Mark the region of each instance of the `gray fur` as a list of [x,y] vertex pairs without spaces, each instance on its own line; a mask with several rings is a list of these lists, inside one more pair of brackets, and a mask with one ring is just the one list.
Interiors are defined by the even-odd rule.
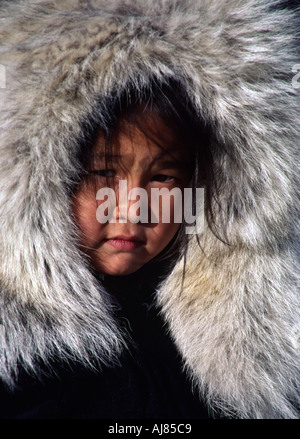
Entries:
[[217,223],[231,245],[224,244],[206,227],[200,238],[202,249],[192,239],[187,256],[186,272],[182,289],[183,260],[178,262],[172,273],[157,293],[158,301],[195,387],[205,396],[211,408],[219,407],[229,416],[233,413],[242,418],[295,418],[299,372],[299,263],[297,257],[299,225],[299,91],[292,87],[292,67],[299,62],[298,53],[297,16],[290,11],[274,8],[282,2],[271,0],[185,0],[100,0],[34,1],[0,2],[0,63],[6,67],[6,89],[0,89],[0,209],[1,349],[0,372],[3,380],[13,386],[19,362],[36,374],[38,360],[48,361],[55,355],[78,358],[86,363],[115,361],[124,341],[111,315],[111,305],[104,289],[100,291],[87,266],[88,262],[77,248],[77,234],[71,214],[67,188],[79,173],[74,152],[81,136],[81,122],[91,114],[99,96],[103,103],[99,116],[105,118],[105,98],[117,85],[120,90],[132,83],[138,90],[152,78],[176,77],[180,80],[195,107],[214,128],[216,141],[230,149],[231,155],[219,154],[215,161],[220,191],[215,207]]

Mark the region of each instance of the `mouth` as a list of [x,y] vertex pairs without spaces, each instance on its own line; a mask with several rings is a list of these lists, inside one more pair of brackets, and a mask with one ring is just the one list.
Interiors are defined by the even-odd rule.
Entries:
[[123,236],[118,236],[106,239],[105,242],[106,243],[111,246],[118,250],[123,251],[131,251],[136,249],[140,247],[145,244],[145,241],[135,236],[125,236],[121,235]]

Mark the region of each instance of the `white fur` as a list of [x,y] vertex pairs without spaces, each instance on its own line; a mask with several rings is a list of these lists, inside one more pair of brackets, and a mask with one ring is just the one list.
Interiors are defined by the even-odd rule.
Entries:
[[79,358],[82,362],[114,361],[124,341],[111,315],[109,298],[94,280],[83,257],[78,250],[76,230],[72,220],[66,187],[69,180],[75,179],[78,171],[74,153],[81,135],[82,121],[88,119],[100,97],[99,116],[105,118],[105,96],[130,84],[140,88],[152,78],[176,77],[182,84],[196,109],[214,129],[216,142],[231,151],[230,157],[219,148],[214,164],[220,190],[214,207],[217,223],[231,245],[224,244],[207,228],[200,238],[202,251],[192,238],[189,248],[183,286],[182,279],[184,260],[180,261],[156,295],[173,337],[195,386],[201,391],[211,408],[220,407],[225,414],[246,418],[292,418],[298,415],[292,403],[296,401],[299,372],[299,265],[297,258],[299,221],[299,92],[292,87],[292,68],[298,61],[297,14],[274,7],[281,1],[267,0],[186,0],[116,0],[28,1],[0,2],[0,63],[6,67],[6,89],[0,89],[0,255],[2,345],[0,368],[2,379],[13,386],[19,363],[37,373],[39,357],[47,362],[53,355]]

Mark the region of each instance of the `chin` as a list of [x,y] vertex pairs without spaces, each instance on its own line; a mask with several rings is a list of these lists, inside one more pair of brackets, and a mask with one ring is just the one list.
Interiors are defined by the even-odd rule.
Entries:
[[121,267],[115,267],[109,266],[111,267],[105,267],[101,266],[95,267],[98,271],[104,274],[112,276],[124,276],[132,274],[139,270],[142,266],[143,265],[138,265],[140,266],[135,266],[125,267],[127,266]]

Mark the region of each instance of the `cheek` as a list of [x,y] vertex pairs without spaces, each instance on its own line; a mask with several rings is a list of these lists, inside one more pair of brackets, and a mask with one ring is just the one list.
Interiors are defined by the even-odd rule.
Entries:
[[148,237],[149,247],[151,252],[155,253],[155,256],[163,250],[170,242],[173,238],[180,227],[180,224],[170,224],[160,223],[152,229],[151,229]]
[[[168,213],[163,209],[163,203],[160,203],[159,210],[154,211],[156,217],[159,217],[159,223],[150,229],[149,238],[149,242],[151,251],[156,255],[162,251],[170,242],[173,238],[179,229],[181,225],[182,218],[183,206],[180,198],[175,203],[172,196],[171,201],[168,197],[164,200],[165,204],[165,209],[167,205],[171,208],[167,209]],[[176,221],[179,221],[174,224],[174,215],[177,217]],[[176,216],[175,212],[180,213]],[[178,208],[174,209],[175,205]]]
[[96,214],[97,204],[95,198],[85,193],[77,192],[79,193],[75,194],[72,200],[72,207],[76,223],[82,233],[81,238],[82,244],[87,245],[92,245],[98,238],[101,231],[102,225],[97,221]]

